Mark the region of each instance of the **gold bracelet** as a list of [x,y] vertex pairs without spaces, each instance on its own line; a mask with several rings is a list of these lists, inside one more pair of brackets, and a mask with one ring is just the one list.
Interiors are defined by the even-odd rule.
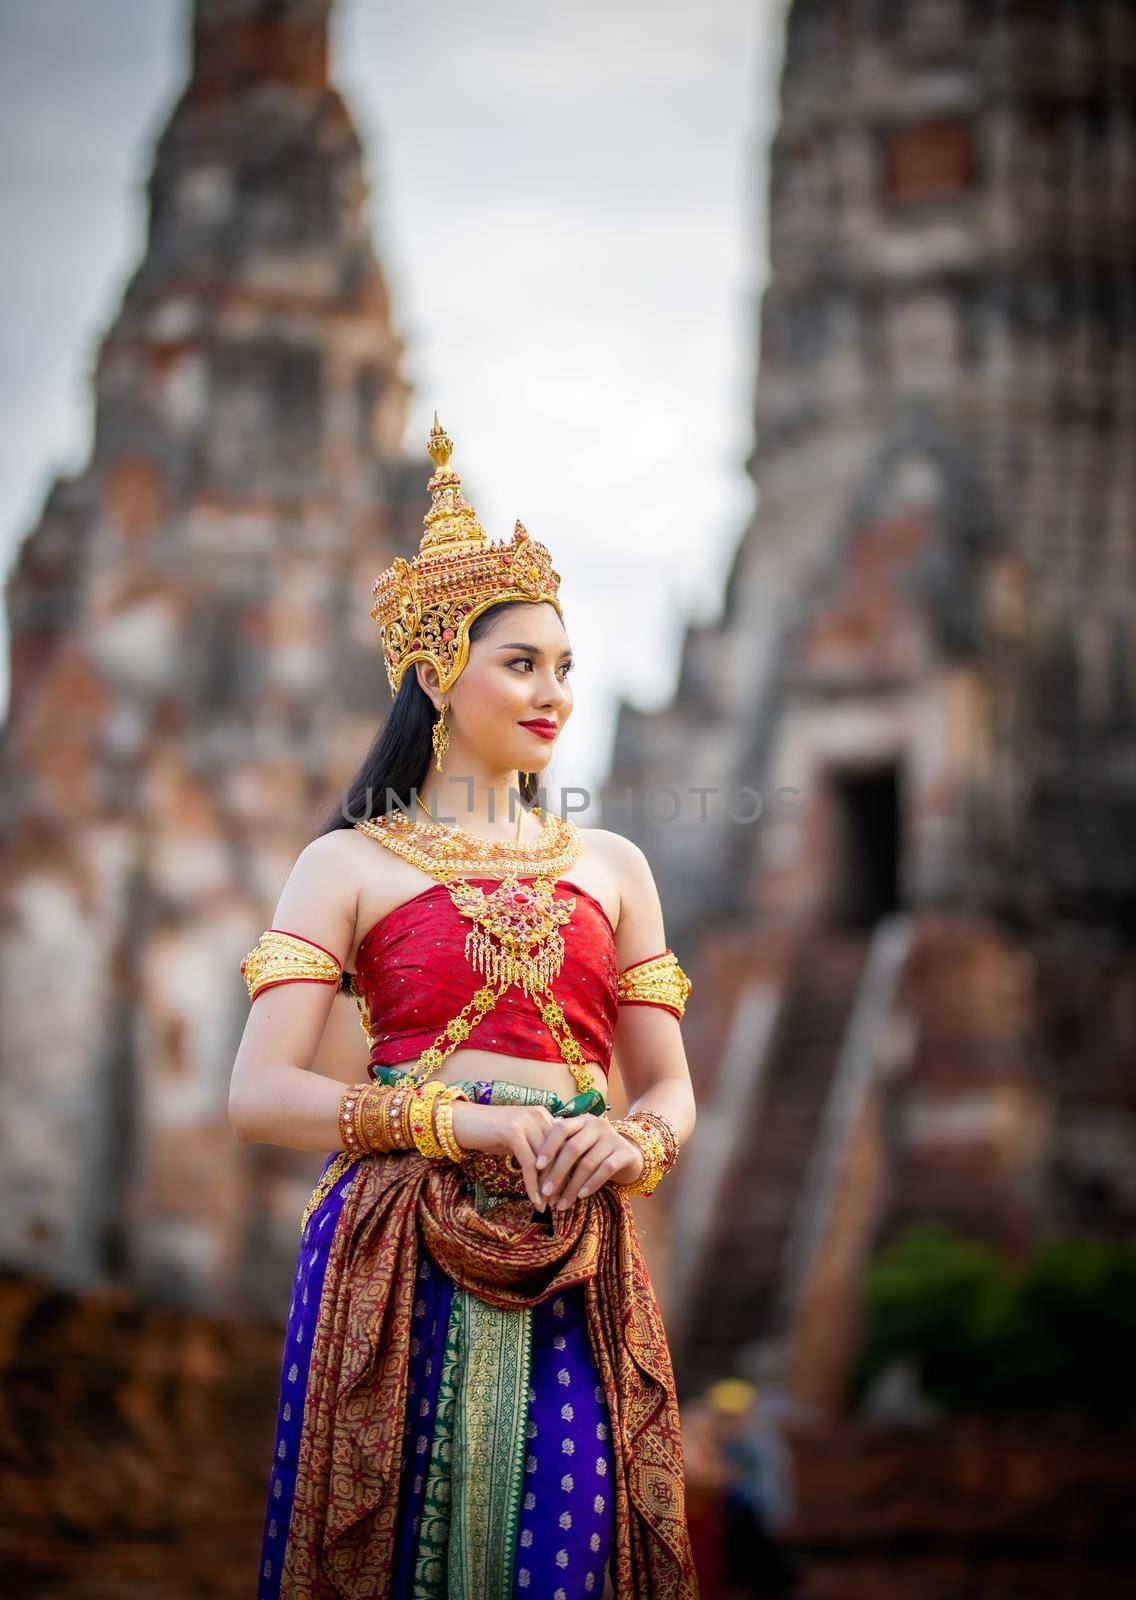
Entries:
[[368,1152],[374,1149],[374,1139],[365,1117],[374,1092],[374,1083],[365,1083],[355,1097],[352,1124],[358,1149]]
[[447,1086],[436,1080],[421,1085],[413,1092],[410,1125],[414,1144],[421,1154],[432,1160],[442,1159],[444,1153],[434,1133],[433,1120],[433,1101]]
[[414,1148],[414,1143],[411,1120],[417,1101],[411,1086],[401,1086],[401,1098],[392,1112],[392,1124],[395,1131],[396,1147],[408,1150]]
[[435,1097],[434,1104],[434,1129],[437,1140],[445,1156],[453,1163],[460,1164],[464,1154],[464,1148],[457,1139],[453,1129],[453,1106],[457,1099],[468,1100],[468,1095],[456,1085],[447,1086],[449,1091]]
[[361,1141],[356,1125],[356,1111],[358,1102],[362,1094],[373,1085],[368,1082],[348,1086],[341,1094],[338,1115],[338,1125],[345,1152],[356,1155],[365,1153],[366,1148]]
[[406,1092],[397,1087],[391,1087],[382,1104],[382,1120],[384,1145],[388,1151],[400,1148],[400,1125],[399,1110],[401,1100]]
[[391,1091],[385,1086],[373,1082],[369,1088],[360,1098],[357,1109],[356,1118],[361,1141],[366,1149],[387,1153],[391,1149],[387,1113]]
[[643,1158],[643,1169],[639,1177],[631,1183],[619,1183],[612,1185],[629,1195],[651,1195],[661,1179],[677,1159],[678,1147],[677,1137],[671,1123],[659,1113],[645,1109],[636,1112],[625,1118],[613,1121],[612,1126],[640,1148]]
[[641,1123],[646,1122],[655,1130],[662,1142],[666,1168],[672,1166],[677,1158],[679,1148],[675,1129],[669,1120],[659,1112],[645,1108],[633,1112],[632,1116]]

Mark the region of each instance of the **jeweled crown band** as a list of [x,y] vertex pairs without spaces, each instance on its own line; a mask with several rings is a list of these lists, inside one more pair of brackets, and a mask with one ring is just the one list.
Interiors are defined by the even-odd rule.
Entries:
[[617,982],[617,996],[620,1003],[641,1003],[661,1005],[670,1009],[681,1021],[692,986],[690,979],[679,964],[673,950],[668,948],[665,952],[625,968],[620,972]]

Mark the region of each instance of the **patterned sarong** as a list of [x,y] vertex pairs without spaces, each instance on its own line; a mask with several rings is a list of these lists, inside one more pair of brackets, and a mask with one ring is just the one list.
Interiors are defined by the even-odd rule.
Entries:
[[[608,1184],[564,1212],[536,1215],[527,1196],[492,1195],[454,1166],[403,1153],[329,1158],[306,1214],[283,1355],[279,1407],[259,1577],[258,1600],[582,1600],[603,1595],[606,1567],[618,1600],[685,1599],[699,1595],[685,1518],[682,1451],[672,1369],[662,1322],[627,1198]],[[495,1080],[464,1085],[481,1102],[544,1103],[557,1115],[574,1106],[548,1091]]]

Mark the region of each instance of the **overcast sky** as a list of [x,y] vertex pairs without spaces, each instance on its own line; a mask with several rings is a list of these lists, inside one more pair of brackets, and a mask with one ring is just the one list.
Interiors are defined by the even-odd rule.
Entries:
[[[575,655],[575,709],[549,776],[554,783],[598,783],[607,763],[616,695],[655,707],[672,693],[683,623],[716,615],[730,555],[754,505],[743,463],[750,448],[757,300],[765,278],[765,155],[775,112],[784,0],[575,0],[571,3],[338,0],[333,33],[333,77],[347,98],[368,153],[376,247],[389,279],[413,394],[405,446],[423,455],[423,502],[430,466],[423,447],[434,407],[455,441],[455,464],[490,536],[509,536],[516,516],[552,549]],[[5,570],[37,517],[51,477],[83,466],[92,435],[88,372],[145,240],[144,186],[154,142],[187,71],[190,0],[0,0],[0,189],[5,221],[0,249],[0,546]],[[7,702],[7,640],[0,654],[0,705]],[[458,250],[439,241],[439,205],[447,219]]]

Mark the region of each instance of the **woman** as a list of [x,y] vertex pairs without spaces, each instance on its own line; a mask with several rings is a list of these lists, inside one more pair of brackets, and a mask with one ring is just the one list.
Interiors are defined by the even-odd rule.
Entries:
[[[403,1597],[473,1600],[687,1597],[698,1593],[685,1516],[682,1450],[671,1360],[627,1196],[651,1192],[691,1133],[696,1111],[679,1026],[690,984],[665,940],[659,898],[645,857],[631,842],[603,830],[581,831],[534,804],[539,776],[571,711],[570,654],[548,550],[517,525],[511,542],[487,540],[449,462],[452,445],[435,418],[428,449],[436,464],[420,550],[412,563],[398,558],[373,586],[394,707],[342,808],[297,859],[269,928],[242,962],[251,1008],[231,1080],[230,1119],[240,1139],[332,1152],[306,1208],[285,1347],[258,1591],[262,1600]],[[367,1080],[346,1085],[310,1070],[337,989],[356,997],[369,1052]],[[633,1103],[627,1119],[612,1119],[603,1093],[614,1045]]]

